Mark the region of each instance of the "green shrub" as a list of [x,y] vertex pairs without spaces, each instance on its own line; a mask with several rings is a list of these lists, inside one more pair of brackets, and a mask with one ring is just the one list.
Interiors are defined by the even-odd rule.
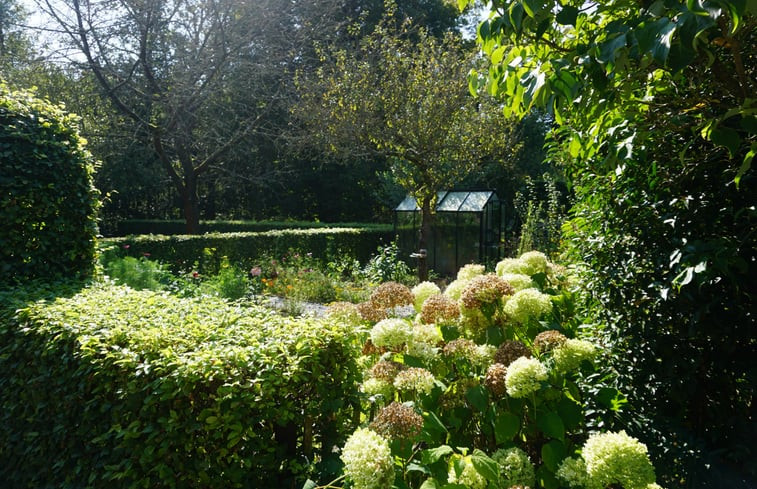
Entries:
[[[14,315],[4,308],[0,328],[0,461],[0,478],[6,487],[114,487],[137,488],[168,487],[288,487],[307,470],[309,461],[333,457],[332,448],[343,440],[355,394],[355,344],[352,330],[339,324],[282,318],[262,309],[229,304],[217,298],[181,299],[164,294],[112,286],[89,287],[72,297],[31,303]],[[21,291],[2,292],[4,305],[26,300]]]
[[219,233],[199,235],[158,236],[148,235],[103,239],[105,260],[121,256],[141,256],[148,252],[151,257],[165,263],[175,272],[190,270],[196,265],[198,273],[213,275],[220,271],[221,257],[225,256],[230,263],[244,270],[250,270],[262,256],[282,256],[292,250],[304,255],[309,253],[316,259],[327,263],[331,256],[346,255],[364,262],[368,260],[378,244],[387,241],[389,235],[383,230],[349,228],[266,231],[258,233]]
[[234,300],[241,299],[248,295],[251,290],[250,285],[245,273],[236,267],[230,265],[226,257],[222,257],[221,267],[217,275],[212,277],[202,284],[201,290],[208,291],[211,293],[227,299]]
[[[200,222],[200,233],[257,232],[263,232],[275,230],[323,228],[355,228],[381,230],[391,232],[391,225],[385,224],[353,223],[328,223],[308,221],[260,221],[211,220]],[[116,232],[118,236],[149,234],[181,235],[186,233],[186,223],[182,220],[163,220],[131,219],[118,222]]]
[[400,257],[400,251],[396,240],[385,246],[379,246],[376,253],[368,262],[364,268],[362,273],[370,281],[377,283],[392,281],[402,283],[412,283],[416,280],[411,269]]
[[31,93],[9,91],[5,85],[0,84],[0,166],[2,170],[0,181],[0,206],[3,224],[0,228],[0,282],[19,282],[35,278],[52,279],[66,277],[92,275],[94,268],[96,221],[98,195],[92,184],[95,163],[77,132],[78,119],[61,108],[34,97]]

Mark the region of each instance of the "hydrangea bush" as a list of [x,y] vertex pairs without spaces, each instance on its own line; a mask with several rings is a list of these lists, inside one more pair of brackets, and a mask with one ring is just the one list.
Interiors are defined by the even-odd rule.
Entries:
[[[657,489],[654,470],[643,444],[623,433],[601,433],[589,419],[597,417],[591,381],[602,347],[580,336],[580,321],[574,317],[568,270],[552,263],[542,253],[530,252],[519,257],[504,259],[488,274],[481,265],[467,265],[444,291],[427,282],[412,289],[413,299],[392,285],[391,298],[402,298],[402,304],[413,304],[417,313],[411,320],[378,315],[370,322],[360,363],[364,368],[361,392],[363,396],[361,426],[342,448],[343,476],[323,487],[351,487],[357,489],[419,488],[424,489],[602,488]],[[616,402],[606,404],[609,413],[622,405],[622,395],[605,385],[601,395]],[[382,311],[398,304],[374,300]],[[319,487],[311,480],[306,487]]]

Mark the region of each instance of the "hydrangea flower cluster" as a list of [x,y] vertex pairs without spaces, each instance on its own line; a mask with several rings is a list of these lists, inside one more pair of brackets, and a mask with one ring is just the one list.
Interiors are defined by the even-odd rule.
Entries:
[[540,389],[542,381],[546,380],[548,376],[547,369],[538,359],[522,357],[513,362],[508,366],[505,381],[508,395],[515,398],[522,398],[526,397]]
[[423,425],[423,418],[410,406],[396,402],[392,403],[381,409],[376,417],[368,427],[377,433],[390,439],[411,439],[417,437],[421,432]]
[[370,333],[370,337],[373,344],[378,347],[396,348],[401,346],[408,342],[412,335],[412,326],[409,321],[399,318],[388,318],[380,321],[373,326]]
[[529,320],[538,318],[552,310],[552,305],[551,296],[544,294],[536,289],[532,288],[522,290],[515,293],[507,302],[504,307],[504,311],[507,316],[514,321],[522,324],[528,322]]
[[510,488],[517,485],[531,487],[535,485],[535,469],[528,456],[524,451],[517,447],[513,447],[508,449],[501,449],[496,451],[491,458],[499,465],[500,473],[503,479],[504,487]]
[[500,345],[494,355],[494,361],[505,366],[506,367],[516,360],[521,357],[531,357],[531,350],[526,345],[519,341],[511,340],[507,340]]
[[464,280],[458,279],[448,284],[443,293],[446,296],[455,301],[460,300],[462,294],[469,281],[470,280]]
[[368,301],[357,304],[357,309],[360,315],[365,321],[372,322],[376,322],[386,318],[387,316],[386,310],[376,306],[372,301]]
[[528,267],[526,263],[516,258],[505,258],[496,264],[495,268],[495,272],[498,276],[502,276],[505,274],[513,274],[524,275],[531,276],[527,273],[528,271]]
[[555,330],[547,330],[549,331],[544,331],[536,335],[533,344],[534,348],[538,354],[542,354],[551,351],[556,348],[563,345],[568,339],[561,333]]
[[506,393],[506,380],[507,368],[505,365],[498,363],[494,363],[488,367],[484,380],[484,384],[495,398],[502,398]]
[[519,260],[526,264],[526,275],[531,276],[540,273],[548,273],[549,261],[544,253],[537,251],[530,251],[520,255]]
[[561,372],[565,373],[573,371],[577,369],[583,361],[592,361],[595,357],[597,353],[597,349],[595,345],[589,341],[577,339],[566,339],[563,343],[552,351],[552,356],[555,363],[555,369]]
[[414,297],[412,292],[407,286],[394,282],[385,282],[376,288],[371,295],[370,300],[376,307],[383,309],[389,309],[400,306],[411,305],[414,301]]
[[341,459],[344,464],[345,475],[353,482],[355,489],[389,489],[394,481],[394,466],[392,454],[387,440],[370,429],[360,428],[349,437],[342,450]]
[[394,387],[400,391],[413,391],[425,394],[429,394],[434,387],[435,379],[432,373],[425,368],[415,367],[411,367],[398,373],[394,380]]
[[460,299],[465,307],[469,309],[475,309],[480,307],[484,304],[491,304],[499,300],[506,295],[511,295],[515,292],[512,286],[494,274],[478,275],[470,280],[463,291]]
[[442,336],[437,327],[432,324],[422,324],[413,326],[411,339],[407,346],[407,353],[413,356],[424,359],[433,359],[438,353],[440,349],[436,346],[443,341]]
[[476,264],[468,264],[461,267],[458,271],[456,279],[465,281],[470,280],[485,273],[485,269],[484,265]]
[[523,274],[513,273],[503,273],[498,275],[501,279],[505,281],[511,285],[515,291],[517,291],[529,288],[533,288],[535,285],[531,277],[527,275]]
[[395,378],[399,372],[405,369],[404,365],[400,363],[391,361],[382,360],[373,365],[368,372],[369,377],[383,380],[387,382],[393,383]]
[[606,487],[612,484],[618,484],[627,489],[645,489],[651,484],[655,483],[655,472],[647,453],[647,446],[622,431],[618,433],[601,433],[590,436],[583,446],[581,453],[585,462],[589,485],[599,487]]
[[414,297],[414,302],[413,304],[416,312],[421,312],[421,309],[425,301],[430,297],[441,293],[439,286],[432,282],[424,281],[413,287],[411,291]]
[[460,314],[460,310],[457,303],[446,295],[438,294],[430,296],[426,299],[421,308],[421,313],[420,318],[422,323],[429,324],[442,323],[455,320]]

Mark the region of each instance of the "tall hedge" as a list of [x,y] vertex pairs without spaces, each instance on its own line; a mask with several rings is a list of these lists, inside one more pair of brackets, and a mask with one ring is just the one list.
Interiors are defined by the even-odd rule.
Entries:
[[0,282],[19,282],[34,278],[48,279],[52,278],[90,275],[94,266],[96,223],[98,196],[92,182],[95,164],[77,131],[78,119],[60,107],[39,99],[29,92],[10,91],[5,85],[0,84],[0,214],[2,221],[0,228]]
[[[331,448],[341,442],[351,416],[357,370],[355,359],[359,354],[351,328],[310,319],[282,318],[260,308],[231,305],[213,298],[188,299],[112,286],[97,286],[51,302],[39,301],[11,315],[0,303],[0,481],[3,488],[57,487],[86,488],[179,488],[292,487],[313,459],[334,457]],[[2,304],[18,302],[13,292],[0,291]]]
[[358,228],[325,228],[321,229],[300,229],[274,230],[265,232],[217,233],[198,235],[145,235],[103,239],[104,252],[112,256],[141,256],[148,254],[153,259],[164,262],[175,271],[187,270],[197,263],[202,273],[217,273],[221,257],[226,256],[231,263],[246,268],[258,265],[261,255],[282,256],[291,250],[302,254],[309,253],[316,259],[328,261],[339,254],[365,262],[375,253],[378,246],[391,241],[391,232],[383,228],[374,229]]

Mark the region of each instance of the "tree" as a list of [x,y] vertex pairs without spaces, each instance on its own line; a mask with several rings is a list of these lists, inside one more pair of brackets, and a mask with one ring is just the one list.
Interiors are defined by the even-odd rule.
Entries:
[[[213,0],[164,1],[109,0],[97,3],[75,0],[69,3],[45,2],[43,7],[53,17],[83,58],[85,66],[93,73],[103,94],[122,117],[129,119],[150,146],[181,198],[188,233],[197,232],[199,221],[198,183],[203,175],[223,165],[227,154],[247,137],[261,127],[261,122],[274,103],[277,95],[274,88],[283,72],[278,64],[284,56],[296,54],[275,45],[280,26],[276,17],[281,2],[220,2]],[[289,39],[298,39],[297,30],[295,26]]]
[[[311,77],[300,76],[302,101],[296,112],[308,129],[309,138],[317,145],[346,160],[374,155],[389,159],[392,178],[418,201],[422,216],[418,249],[425,249],[430,232],[432,212],[438,191],[455,186],[486,158],[497,157],[504,160],[508,149],[508,136],[514,128],[498,115],[498,110],[483,100],[476,100],[468,93],[463,78],[475,61],[466,54],[461,38],[450,32],[437,39],[422,28],[415,28],[407,21],[396,27],[394,15],[388,15],[373,32],[361,39],[355,51],[336,50],[323,52],[325,64]],[[427,276],[426,260],[420,260],[419,275],[423,281]],[[494,141],[487,136],[494,132],[502,138]]]
[[589,273],[585,284],[593,314],[607,325],[606,336],[616,347],[618,373],[639,416],[625,426],[647,440],[657,457],[665,457],[663,478],[673,485],[700,487],[723,484],[722,466],[736,462],[747,472],[754,455],[749,440],[754,434],[753,401],[756,382],[751,360],[757,352],[753,338],[757,238],[752,160],[757,149],[755,34],[757,30],[755,2],[710,1],[632,2],[622,0],[602,3],[495,1],[489,18],[479,26],[479,42],[492,63],[488,73],[474,73],[470,80],[473,91],[484,90],[502,97],[507,113],[524,114],[536,105],[551,110],[560,127],[554,131],[552,154],[561,161],[578,197],[570,225],[573,256],[586,263]]

